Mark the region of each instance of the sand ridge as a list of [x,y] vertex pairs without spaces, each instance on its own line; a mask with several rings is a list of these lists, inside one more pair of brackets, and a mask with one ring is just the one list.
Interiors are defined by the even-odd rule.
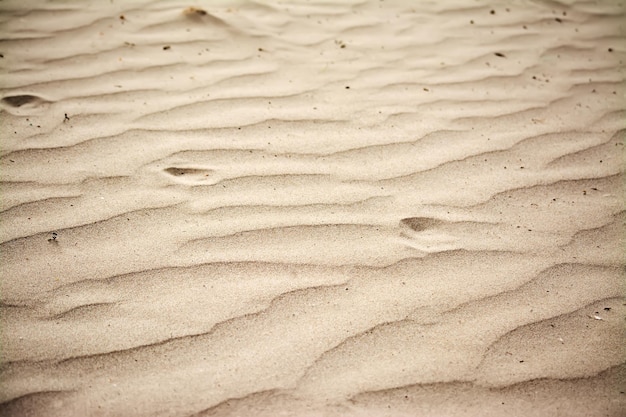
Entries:
[[4,0],[0,5],[0,110],[2,141],[0,147],[0,415],[65,416],[395,415],[418,416],[447,415],[618,416],[624,414],[624,194],[624,5],[613,1],[413,2],[396,1],[288,2],[245,1],[201,3],[176,1],[34,3]]

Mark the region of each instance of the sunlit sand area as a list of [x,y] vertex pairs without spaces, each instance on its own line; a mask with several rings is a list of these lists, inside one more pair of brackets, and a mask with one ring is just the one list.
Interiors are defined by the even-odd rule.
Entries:
[[0,204],[0,416],[115,416],[466,416],[626,416],[624,186],[626,7],[623,1],[373,1],[32,1],[0,0]]

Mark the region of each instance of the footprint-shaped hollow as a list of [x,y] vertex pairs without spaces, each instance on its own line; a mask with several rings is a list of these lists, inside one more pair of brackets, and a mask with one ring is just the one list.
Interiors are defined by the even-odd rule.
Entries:
[[424,231],[430,229],[435,228],[445,223],[444,221],[438,219],[425,217],[411,217],[407,218],[401,219],[400,224],[402,226],[410,229],[417,232]]
[[25,116],[38,114],[48,109],[48,108],[52,101],[50,101],[38,96],[29,94],[20,94],[18,95],[11,95],[3,97],[0,101],[0,104],[8,113],[19,116]]
[[39,104],[48,103],[48,101],[37,96],[33,95],[15,95],[13,96],[7,96],[2,99],[3,104],[7,105],[11,107],[19,107],[23,106],[27,104],[35,105]]
[[167,175],[175,178],[177,182],[192,183],[190,184],[197,183],[215,182],[216,180],[214,176],[215,171],[210,169],[202,168],[180,167],[169,167],[163,170]]

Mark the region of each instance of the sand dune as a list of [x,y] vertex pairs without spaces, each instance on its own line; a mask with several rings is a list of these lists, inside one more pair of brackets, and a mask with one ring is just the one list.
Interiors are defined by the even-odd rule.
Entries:
[[624,4],[608,1],[424,2],[386,1],[294,2],[243,1],[237,2],[35,2],[6,0],[0,3],[0,109],[2,140],[0,147],[0,322],[0,416],[502,416],[622,416],[626,411],[624,305],[625,144]]

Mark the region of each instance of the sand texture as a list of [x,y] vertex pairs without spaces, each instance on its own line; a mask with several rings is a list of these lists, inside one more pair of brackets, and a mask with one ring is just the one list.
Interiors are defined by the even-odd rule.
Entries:
[[51,1],[4,0],[0,2],[0,204],[0,416],[198,416],[600,416],[626,416],[625,273],[626,5],[619,1],[403,1],[117,1]]

